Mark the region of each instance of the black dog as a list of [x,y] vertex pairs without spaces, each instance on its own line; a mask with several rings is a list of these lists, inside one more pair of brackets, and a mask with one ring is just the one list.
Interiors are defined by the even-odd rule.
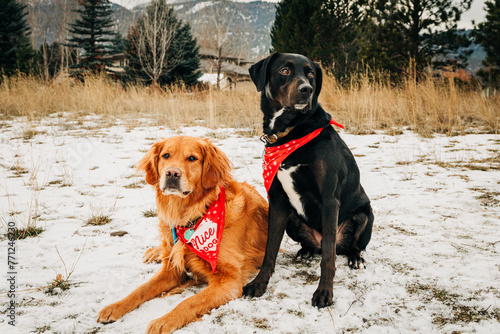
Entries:
[[312,306],[325,307],[332,304],[336,254],[347,255],[350,268],[363,268],[365,261],[359,253],[365,249],[370,239],[374,218],[369,199],[360,183],[359,171],[351,151],[330,124],[331,116],[322,109],[317,100],[322,87],[322,72],[318,65],[306,57],[296,54],[283,54],[275,53],[255,64],[249,69],[251,78],[261,94],[261,108],[264,114],[263,126],[267,152],[272,152],[273,148],[293,146],[304,137],[314,132],[315,137],[279,162],[274,180],[268,181],[269,209],[269,230],[264,261],[258,276],[250,283],[244,287],[243,294],[252,297],[262,296],[274,270],[278,250],[285,230],[292,239],[300,243],[302,247],[297,256],[308,258],[321,253],[321,275],[318,287],[312,298]]

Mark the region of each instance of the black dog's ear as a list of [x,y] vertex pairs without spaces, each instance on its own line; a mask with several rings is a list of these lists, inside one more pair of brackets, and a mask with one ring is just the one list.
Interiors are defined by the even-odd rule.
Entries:
[[250,67],[249,70],[250,76],[256,87],[258,91],[262,91],[266,85],[267,79],[267,68],[272,59],[280,53],[273,53],[273,54],[264,59],[261,60]]
[[320,92],[321,91],[323,78],[321,66],[315,62],[314,63],[316,71],[316,86],[315,93],[318,97]]

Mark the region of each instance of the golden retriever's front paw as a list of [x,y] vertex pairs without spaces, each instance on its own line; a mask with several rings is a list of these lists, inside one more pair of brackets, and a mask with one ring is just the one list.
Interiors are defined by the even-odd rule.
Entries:
[[164,316],[164,317],[159,318],[152,321],[149,324],[146,331],[147,334],[168,334],[173,332],[176,328],[172,323],[168,321],[168,318]]
[[161,246],[157,246],[159,247],[151,248],[147,249],[142,258],[144,263],[150,263],[154,262],[159,263],[163,260],[161,260],[162,248]]
[[111,304],[105,307],[99,312],[97,322],[105,324],[110,323],[116,321],[122,317],[127,312],[125,308],[121,303],[117,302],[118,303]]

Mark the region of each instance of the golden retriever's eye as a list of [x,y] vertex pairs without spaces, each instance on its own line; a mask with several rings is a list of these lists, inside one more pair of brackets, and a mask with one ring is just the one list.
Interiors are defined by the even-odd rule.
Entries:
[[171,156],[169,155],[171,154],[167,153],[162,156],[164,159],[167,159]]
[[315,76],[314,72],[310,72],[306,75],[310,78],[314,78]]
[[188,160],[192,162],[192,161],[196,161],[197,159],[197,158],[193,156],[189,156],[191,157],[188,157]]
[[285,67],[283,68],[278,72],[281,74],[287,76],[291,74],[291,72],[289,68]]

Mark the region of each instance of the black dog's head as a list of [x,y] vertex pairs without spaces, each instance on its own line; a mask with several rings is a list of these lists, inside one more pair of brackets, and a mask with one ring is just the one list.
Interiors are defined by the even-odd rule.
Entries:
[[318,64],[306,57],[298,54],[286,54],[275,53],[270,56],[262,60],[251,66],[249,70],[251,78],[256,86],[258,91],[262,91],[263,105],[263,111],[267,116],[267,125],[265,116],[264,132],[270,134],[277,133],[285,130],[291,122],[302,115],[306,115],[315,108],[322,84],[322,71]]

